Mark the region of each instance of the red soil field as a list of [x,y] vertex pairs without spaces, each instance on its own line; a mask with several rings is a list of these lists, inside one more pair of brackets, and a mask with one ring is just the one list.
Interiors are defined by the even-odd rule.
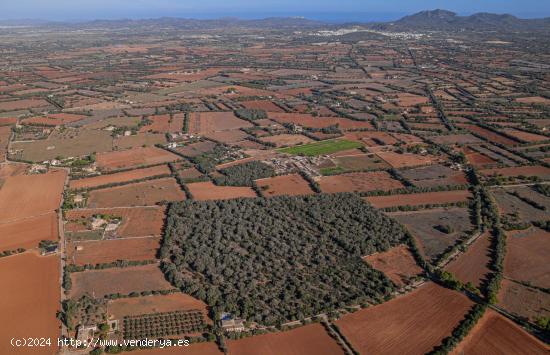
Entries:
[[87,228],[76,221],[86,219],[98,214],[105,214],[122,218],[122,222],[116,231],[117,237],[126,238],[149,236],[159,236],[161,235],[165,213],[165,207],[152,206],[148,207],[128,208],[98,209],[79,209],[67,211],[64,218],[68,221],[65,226],[65,231],[70,232],[81,231]]
[[42,174],[12,176],[7,178],[0,190],[0,222],[5,222],[18,219],[21,219],[48,213],[53,211],[60,207],[63,189],[67,172],[63,170],[57,170]]
[[231,130],[253,126],[252,124],[244,120],[238,118],[231,112],[194,112],[190,113],[189,122],[189,133],[202,134],[218,131]]
[[549,140],[550,138],[542,135],[536,134],[515,129],[511,128],[508,128],[503,131],[507,133],[507,134],[520,140],[526,142],[530,143],[544,141]]
[[391,145],[395,144],[399,142],[399,140],[385,132],[377,132],[363,131],[361,132],[349,132],[344,135],[344,138],[347,139],[360,142],[370,147],[373,147],[381,145]]
[[167,165],[161,165],[152,167],[121,172],[112,174],[101,175],[88,178],[79,179],[70,181],[69,187],[72,189],[81,189],[97,187],[115,183],[129,182],[130,181],[164,175],[170,175],[171,171]]
[[321,177],[318,181],[322,191],[326,193],[349,192],[358,192],[378,190],[391,190],[405,187],[402,183],[392,178],[389,173],[382,171],[378,171],[376,172],[363,172]]
[[521,103],[525,103],[532,104],[530,103],[543,104],[550,104],[550,100],[546,98],[539,96],[532,96],[534,97],[529,97],[517,98],[516,101]]
[[9,111],[25,109],[37,107],[43,107],[51,105],[46,101],[42,99],[23,99],[25,100],[10,101],[4,102],[0,102],[0,111]]
[[24,119],[22,122],[26,124],[31,124],[51,126],[56,126],[78,121],[80,121],[88,116],[82,115],[63,113],[58,114],[51,114],[45,117],[33,117],[28,119]]
[[212,182],[208,181],[209,182],[200,182],[187,184],[188,187],[194,199],[199,200],[219,200],[241,198],[252,198],[257,197],[256,193],[252,188],[246,187],[220,186],[215,186]]
[[512,321],[502,316],[491,309],[487,309],[487,311],[470,332],[456,348],[450,353],[453,355],[459,355],[463,354],[474,355],[526,354],[548,354],[549,348],[536,338],[524,330]]
[[407,246],[403,245],[399,245],[390,249],[385,252],[375,253],[362,258],[374,268],[382,272],[398,286],[404,286],[409,278],[416,276],[422,273],[422,269],[416,263]]
[[250,337],[238,340],[227,340],[228,354],[243,355],[255,355],[259,354],[266,355],[277,355],[281,354],[290,355],[329,355],[344,354],[343,349],[337,344],[335,340],[328,335],[325,329],[321,324],[317,323],[299,327],[289,331],[273,333]]
[[[4,320],[0,329],[0,354],[55,354],[57,350],[57,339],[60,335],[60,324],[56,317],[56,313],[59,309],[60,296],[59,285],[59,258],[55,256],[41,257],[33,253],[28,252],[23,254],[0,259],[0,279],[6,287],[0,288],[0,312]],[[40,349],[28,347],[13,348],[10,344],[10,338],[27,338],[29,337],[48,337],[52,339],[52,346]]]
[[143,133],[146,132],[155,132],[164,133],[169,132],[170,128],[170,117],[170,114],[150,116],[149,115],[149,119],[153,122],[151,124],[141,127],[139,132]]
[[173,287],[165,280],[164,275],[157,264],[147,264],[149,265],[121,268],[112,268],[100,270],[93,270],[81,272],[71,273],[72,286],[70,297],[79,297],[87,293],[98,298],[106,295],[115,293],[128,294],[131,292],[141,292],[151,290],[169,290]]
[[249,135],[241,130],[231,130],[227,131],[217,132],[212,132],[205,135],[205,137],[211,140],[224,143],[233,143],[238,142],[246,138]]
[[182,355],[182,354],[189,355],[220,355],[224,354],[221,352],[216,344],[212,342],[206,343],[200,343],[192,344],[187,347],[166,347],[162,349],[159,348],[155,349],[138,350],[133,353],[141,355]]
[[488,234],[484,234],[477,239],[473,244],[468,247],[467,251],[449,264],[446,268],[446,270],[454,274],[458,279],[464,283],[471,282],[474,286],[479,287],[482,281],[490,271],[488,265],[491,259],[490,256],[490,252],[491,241]]
[[126,316],[131,316],[161,312],[168,312],[178,310],[201,310],[207,320],[208,318],[207,304],[189,295],[182,293],[173,293],[166,295],[159,295],[128,298],[113,300],[108,303],[108,308],[107,312],[110,319],[120,319]]
[[544,288],[550,288],[550,264],[547,259],[550,254],[550,233],[538,228],[533,227],[525,231],[518,231],[508,232],[507,245],[507,251],[504,263],[504,272],[506,276],[514,280],[528,282],[534,285]]
[[244,101],[240,103],[246,108],[249,109],[259,109],[264,110],[267,112],[276,112],[280,113],[285,111],[281,109],[281,108],[272,102],[271,101],[263,100],[258,100],[254,101]]
[[[145,238],[116,239],[76,242],[69,242],[68,247],[68,260],[73,264],[79,265],[109,263],[119,260],[137,261],[146,260],[151,260],[155,259],[158,250],[160,246],[160,238],[150,237]],[[81,249],[77,251],[77,247]]]
[[291,174],[289,175],[283,175],[264,179],[256,180],[256,184],[260,189],[262,196],[266,197],[284,195],[294,196],[297,195],[303,195],[314,194],[310,187],[308,182],[303,179],[299,174]]
[[469,162],[473,165],[477,167],[482,167],[489,164],[493,164],[497,162],[496,161],[485,155],[477,152],[472,152],[474,153],[470,153],[466,154],[466,157]]
[[537,166],[530,166],[512,167],[480,170],[480,171],[484,176],[497,175],[501,175],[506,177],[523,175],[524,176],[537,176],[543,179],[550,179],[550,169],[543,166],[535,165]]
[[486,129],[470,124],[458,124],[459,127],[465,128],[474,133],[478,135],[483,137],[491,142],[496,142],[508,146],[513,146],[519,144],[519,143],[502,135]]
[[15,117],[0,117],[0,126],[11,125],[13,125],[17,123],[17,118]]
[[338,124],[340,129],[353,129],[364,128],[371,129],[373,128],[370,122],[364,121],[356,121],[345,118],[331,117],[315,117],[308,114],[286,113],[269,113],[269,118],[280,123],[294,123],[294,124],[312,128],[322,128]]
[[383,208],[397,206],[403,206],[407,205],[412,206],[417,206],[429,204],[442,204],[466,201],[471,197],[471,193],[467,190],[457,190],[453,191],[429,192],[425,193],[409,194],[382,196],[371,196],[364,198],[376,208]]
[[412,167],[417,166],[433,164],[438,158],[431,156],[426,156],[414,154],[407,153],[401,154],[393,152],[378,152],[376,154],[394,168]]
[[37,247],[39,242],[42,240],[58,240],[58,221],[57,214],[53,212],[42,215],[13,222],[4,223],[0,223],[0,251],[21,248],[29,249]]
[[276,147],[291,146],[309,143],[313,141],[312,139],[303,135],[297,134],[298,135],[292,134],[282,134],[280,135],[270,136],[259,138],[263,142],[267,142],[275,144]]
[[425,354],[441,343],[444,338],[448,336],[469,310],[473,304],[466,296],[430,282],[407,294],[393,299],[387,302],[346,315],[336,322],[342,333],[350,342],[356,351],[366,354]]
[[163,178],[161,179],[153,180],[98,190],[94,190],[90,192],[87,204],[91,208],[125,207],[130,206],[151,206],[162,201],[184,201],[186,197],[174,178]]
[[177,155],[156,147],[142,147],[129,150],[103,153],[98,153],[96,157],[97,166],[101,169],[106,170],[113,170],[130,168],[135,167],[165,163],[176,161],[180,159]]

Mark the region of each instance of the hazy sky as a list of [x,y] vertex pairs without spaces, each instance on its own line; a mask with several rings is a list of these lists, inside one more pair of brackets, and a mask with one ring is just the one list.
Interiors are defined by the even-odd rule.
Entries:
[[550,17],[550,0],[0,0],[0,19],[38,19],[71,20],[124,18],[149,18],[165,16],[202,18],[216,18],[226,16],[233,16],[245,18],[255,18],[273,16],[303,16],[326,20],[344,21],[348,20],[359,21],[388,20],[397,18],[403,15],[427,9],[443,8],[463,14],[478,12],[510,13],[523,17]]

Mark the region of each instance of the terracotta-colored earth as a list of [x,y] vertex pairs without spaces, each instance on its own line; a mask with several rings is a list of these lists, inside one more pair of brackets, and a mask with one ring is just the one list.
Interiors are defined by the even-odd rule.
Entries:
[[550,264],[548,258],[550,254],[550,233],[538,228],[533,227],[525,231],[518,231],[508,232],[507,245],[507,250],[504,263],[504,270],[505,276],[518,281],[523,281],[542,288],[550,288]]
[[119,207],[136,206],[150,206],[162,201],[184,201],[186,197],[174,178],[169,178],[159,179],[98,190],[94,190],[90,192],[88,200],[88,207],[93,208]]
[[382,272],[398,286],[402,286],[406,284],[408,279],[421,274],[423,270],[417,264],[407,246],[403,245],[399,245],[390,249],[385,252],[375,253],[362,258],[374,268]]
[[[0,312],[4,320],[0,328],[0,354],[57,354],[57,339],[60,335],[60,324],[56,316],[60,306],[59,272],[60,268],[58,256],[42,257],[30,252],[0,259],[0,279],[4,285],[0,290]],[[28,337],[45,338],[52,338],[52,347],[39,348],[25,347],[14,348],[10,344],[11,338],[30,338]]]
[[131,292],[137,292],[159,290],[168,290],[173,288],[165,279],[164,275],[157,264],[148,264],[148,265],[120,268],[112,268],[100,270],[93,270],[81,272],[71,273],[72,285],[70,293],[70,298],[79,297],[87,293],[96,297],[102,297],[106,295],[115,293],[128,294]]
[[241,198],[253,198],[258,196],[253,189],[249,187],[218,186],[214,185],[211,181],[206,182],[202,182],[186,184],[195,200],[217,200]]
[[190,113],[189,122],[189,133],[204,134],[211,132],[229,130],[251,127],[254,125],[244,120],[238,118],[231,112],[194,112]]
[[56,170],[44,174],[22,175],[7,177],[0,190],[0,222],[6,222],[46,214],[52,212],[60,207],[66,174],[66,170]]
[[0,251],[5,250],[13,250],[19,248],[31,249],[37,247],[41,240],[58,240],[58,217],[56,213],[52,212],[46,214],[6,223],[0,223]]
[[440,344],[443,339],[448,336],[463,318],[473,304],[467,297],[461,294],[430,282],[407,294],[398,297],[382,304],[367,308],[344,316],[336,322],[340,330],[356,350],[365,354],[425,354]]
[[466,251],[456,259],[451,262],[445,269],[449,271],[455,275],[458,279],[464,283],[471,282],[474,286],[479,287],[482,281],[490,271],[488,266],[491,260],[491,241],[488,234],[484,234],[478,238],[475,242],[470,245]]
[[548,354],[550,348],[533,336],[524,330],[512,321],[502,316],[491,309],[487,309],[487,311],[470,332],[456,348],[450,353],[453,355],[490,355],[513,354]]
[[507,279],[502,279],[501,286],[498,295],[499,306],[508,312],[528,319],[534,321],[541,317],[550,317],[550,294],[534,288],[523,285]]
[[324,328],[321,324],[316,323],[300,327],[289,331],[272,333],[236,340],[227,340],[228,354],[243,355],[278,355],[282,354],[289,355],[329,355],[344,354],[343,349],[338,345],[334,339],[330,337]]
[[297,134],[282,134],[278,135],[270,136],[260,138],[261,141],[275,144],[276,147],[291,146],[301,144],[305,144],[309,143],[313,141],[312,139],[303,135]]
[[536,165],[532,166],[528,166],[514,167],[503,168],[487,169],[479,171],[484,175],[488,176],[493,175],[501,175],[506,177],[523,175],[524,176],[537,176],[544,179],[550,179],[550,168],[545,167],[543,166]]
[[432,164],[436,162],[436,157],[432,156],[426,156],[414,154],[406,153],[401,154],[393,152],[378,152],[377,155],[391,166],[394,168],[398,168],[419,166]]
[[80,189],[97,187],[115,183],[119,183],[164,175],[170,175],[171,171],[167,165],[161,165],[152,167],[121,172],[117,173],[101,175],[82,179],[72,180],[68,186],[72,189]]
[[264,179],[256,180],[256,185],[260,188],[261,194],[265,197],[284,195],[294,196],[299,195],[306,195],[315,193],[311,189],[308,182],[303,179],[299,174],[291,174],[289,175],[283,175]]
[[397,206],[419,206],[429,204],[439,204],[452,203],[466,201],[471,197],[471,193],[467,190],[457,190],[453,191],[449,191],[433,192],[413,194],[406,194],[382,196],[371,196],[364,198],[376,208],[383,208]]
[[326,193],[349,192],[359,192],[379,190],[390,190],[402,188],[404,187],[402,183],[392,178],[389,173],[382,171],[378,171],[374,172],[366,172],[352,173],[330,176],[323,176],[318,181],[322,191]]
[[125,298],[109,301],[107,313],[110,319],[121,319],[126,316],[131,316],[180,310],[201,310],[207,320],[208,318],[207,304],[189,295],[177,292],[166,295],[159,295]]
[[105,170],[112,170],[123,169],[142,166],[153,165],[163,163],[171,162],[181,159],[177,155],[156,147],[142,147],[129,150],[103,153],[98,153],[96,156],[96,163],[99,168]]
[[144,260],[154,260],[160,247],[160,242],[159,238],[151,237],[143,238],[116,239],[69,242],[67,246],[67,256],[68,262],[78,265],[109,263],[119,260],[137,261]]
[[201,343],[191,344],[187,347],[180,347],[176,346],[161,348],[139,350],[132,352],[138,355],[204,355],[221,355],[223,354],[219,349],[216,343],[210,342],[208,343]]

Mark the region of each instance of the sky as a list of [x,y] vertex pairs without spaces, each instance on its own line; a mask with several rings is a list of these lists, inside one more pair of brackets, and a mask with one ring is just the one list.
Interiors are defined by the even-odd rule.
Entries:
[[423,10],[440,8],[450,10],[464,15],[479,12],[510,13],[523,18],[550,17],[550,0],[0,0],[0,19],[34,19],[74,21],[102,19],[143,18],[154,18],[163,16],[193,18],[217,18],[221,17],[260,18],[275,16],[302,16],[314,19],[337,22],[354,21],[390,21]]

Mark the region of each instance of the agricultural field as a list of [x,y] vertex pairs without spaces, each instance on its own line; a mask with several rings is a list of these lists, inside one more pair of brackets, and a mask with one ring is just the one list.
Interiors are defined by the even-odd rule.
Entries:
[[238,118],[231,112],[194,112],[190,114],[188,132],[196,134],[205,134],[218,131],[222,131],[252,127],[252,124]]
[[420,187],[430,187],[450,185],[460,185],[467,184],[467,180],[465,174],[461,171],[454,170],[446,166],[438,164],[428,166],[403,170],[399,173],[414,185]]
[[[60,309],[60,296],[58,283],[59,277],[59,258],[55,256],[41,257],[28,252],[23,254],[0,259],[0,279],[10,286],[0,289],[0,313],[10,321],[3,324],[0,329],[0,353],[7,354],[15,353],[20,354],[36,354],[35,348],[22,348],[15,352],[10,344],[10,339],[14,338],[35,337],[50,337],[55,340],[60,336],[59,323],[55,313]],[[57,350],[57,342],[52,342],[51,346],[44,348],[45,353],[54,354]]]
[[514,353],[515,354],[543,354],[548,352],[548,346],[544,344],[539,340],[528,333],[516,324],[494,311],[489,309],[482,318],[471,331],[469,335],[450,353],[454,355],[467,354],[477,355]]
[[122,169],[126,169],[172,162],[176,161],[180,159],[177,155],[156,147],[147,147],[128,150],[105,153],[98,153],[96,159],[98,168],[106,171],[110,171]]
[[532,227],[526,230],[512,231],[507,233],[507,251],[504,264],[504,272],[505,276],[511,279],[546,289],[550,288],[550,265],[548,262],[548,255],[550,255],[550,233],[536,227]]
[[465,253],[461,255],[450,263],[445,269],[450,272],[459,280],[464,283],[468,283],[469,282],[476,287],[480,287],[484,280],[486,280],[487,276],[490,272],[489,268],[491,252],[491,237],[487,234],[483,234],[473,243],[469,246]]
[[72,264],[82,266],[89,264],[93,265],[105,263],[106,264],[114,262],[118,260],[134,261],[155,260],[160,246],[160,242],[159,238],[151,237],[137,237],[139,238],[121,239],[91,240],[89,241],[70,241],[67,245],[67,253],[68,261]]
[[273,355],[282,354],[329,355],[344,354],[343,349],[327,333],[324,327],[319,324],[312,324],[295,329],[282,332],[266,334],[238,340],[233,340],[228,342],[228,353],[231,354],[253,355],[258,354]]
[[87,207],[92,208],[127,207],[134,206],[151,206],[163,201],[181,201],[186,198],[185,194],[180,188],[176,181],[172,178],[164,178],[103,189],[94,190],[89,193],[89,197],[87,201]]
[[378,156],[392,167],[395,168],[416,167],[417,166],[430,165],[436,162],[436,158],[432,156],[407,153],[402,154],[394,152],[379,152],[375,154]]
[[436,205],[439,204],[443,204],[465,202],[471,197],[471,193],[467,190],[456,190],[452,191],[432,192],[413,194],[402,194],[383,196],[371,196],[364,198],[376,208],[384,208],[398,206],[420,206],[432,204]]
[[[298,145],[308,144],[312,142],[312,139],[303,135],[295,134],[281,134],[279,135],[269,136],[260,138],[260,141],[274,144],[277,147],[290,147]],[[292,154],[296,154],[289,151],[284,151]],[[304,153],[302,154],[311,155],[308,153]]]
[[[425,210],[409,212],[401,212],[389,213],[389,215],[397,220],[404,225],[410,231],[417,241],[420,249],[426,257],[433,259],[442,253],[449,247],[453,245],[464,233],[472,229],[469,212],[466,208],[452,208],[439,208],[431,210]],[[448,226],[448,230],[442,231],[440,226],[444,227]]]
[[375,172],[364,172],[352,173],[330,176],[324,176],[318,179],[319,184],[322,192],[327,193],[350,192],[362,192],[378,190],[390,190],[402,188],[404,187],[401,182],[392,178],[390,174],[384,171],[377,171]]
[[69,184],[69,189],[86,189],[95,188],[107,185],[129,182],[136,180],[146,179],[154,177],[170,175],[171,171],[167,165],[160,165],[141,169],[125,171],[117,173],[107,174],[100,175],[81,179],[71,180]]
[[56,241],[58,238],[58,217],[56,213],[52,212],[28,218],[11,222],[0,222],[0,251],[7,250],[14,250],[18,248],[22,248],[29,249],[37,247],[41,240],[47,240]]
[[289,175],[283,175],[262,179],[256,180],[255,182],[261,192],[262,196],[267,197],[285,195],[293,196],[298,195],[308,195],[314,193],[308,182],[303,179],[303,177],[298,174],[291,174]]
[[506,311],[518,316],[523,317],[533,322],[542,317],[550,317],[550,309],[547,307],[550,302],[550,295],[546,292],[506,279],[504,279],[501,284],[501,288],[498,294],[499,306]]
[[331,154],[336,152],[345,150],[349,150],[362,147],[363,146],[359,143],[347,140],[341,140],[328,140],[286,148],[279,149],[279,152],[288,154],[297,155],[314,156]]
[[373,306],[344,316],[336,322],[341,332],[359,353],[387,354],[423,354],[429,352],[436,346],[449,334],[468,311],[473,304],[468,298],[461,294],[441,287],[430,282],[407,294],[393,299],[380,305]]
[[85,294],[93,295],[93,297],[100,298],[106,295],[119,293],[124,295],[133,292],[137,292],[159,290],[169,290],[173,288],[165,279],[163,274],[158,264],[148,264],[148,265],[119,268],[118,267],[100,270],[93,270],[71,273],[72,285],[70,292],[70,298],[77,298]]
[[208,181],[209,182],[199,182],[186,184],[194,199],[199,200],[220,200],[242,198],[253,198],[257,196],[256,192],[252,188],[248,187],[222,186],[217,186]]

